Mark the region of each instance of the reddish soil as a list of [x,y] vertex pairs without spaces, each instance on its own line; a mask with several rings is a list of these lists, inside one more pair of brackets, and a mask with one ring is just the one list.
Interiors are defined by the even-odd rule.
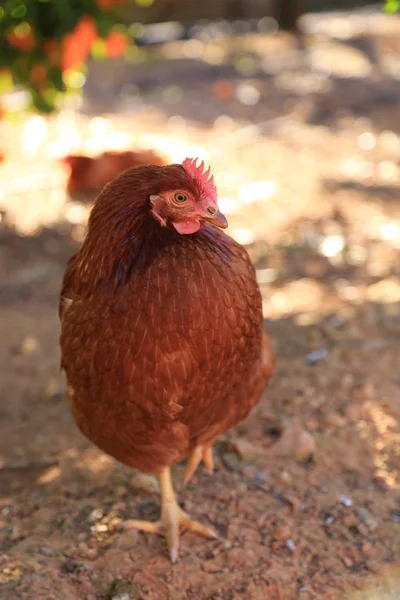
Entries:
[[[400,268],[400,250],[396,232],[400,231],[398,179],[389,177],[400,168],[400,141],[394,125],[400,121],[398,105],[384,106],[378,101],[369,105],[366,116],[342,113],[328,127],[309,122],[304,114],[281,130],[241,148],[214,160],[216,171],[233,169],[238,182],[271,179],[276,185],[275,197],[242,206],[230,219],[236,235],[256,234],[248,247],[262,280],[266,325],[277,351],[277,373],[264,397],[249,419],[221,440],[215,449],[216,473],[208,477],[201,469],[186,489],[180,490],[181,464],[173,471],[181,505],[194,517],[217,528],[222,538],[210,542],[185,533],[182,537],[179,563],[170,565],[163,538],[122,529],[123,521],[130,518],[158,518],[159,494],[135,490],[133,473],[92,447],[78,432],[64,400],[64,384],[59,372],[57,302],[65,262],[77,246],[82,227],[64,221],[34,235],[19,236],[14,227],[25,206],[10,201],[1,229],[0,284],[0,376],[1,384],[0,489],[0,595],[8,600],[392,600],[400,598],[400,426]],[[191,124],[190,137],[212,145],[217,125],[197,129]],[[325,98],[325,109],[347,101],[335,90]],[[229,185],[220,177],[224,197],[234,193]],[[209,90],[204,84],[204,103]]]

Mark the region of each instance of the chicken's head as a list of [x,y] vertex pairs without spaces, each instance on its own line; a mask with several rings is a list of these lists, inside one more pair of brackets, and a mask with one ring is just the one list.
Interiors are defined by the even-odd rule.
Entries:
[[196,232],[207,222],[221,228],[226,228],[228,224],[226,217],[219,211],[217,200],[217,191],[210,170],[204,171],[204,162],[197,166],[197,159],[186,158],[182,163],[180,175],[174,181],[177,187],[166,186],[170,189],[162,189],[158,193],[150,195],[151,215],[163,226],[173,226],[179,234],[191,234]]

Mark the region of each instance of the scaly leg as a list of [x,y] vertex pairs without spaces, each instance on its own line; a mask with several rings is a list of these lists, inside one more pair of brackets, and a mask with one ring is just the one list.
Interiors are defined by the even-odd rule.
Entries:
[[211,474],[214,469],[214,465],[212,451],[212,446],[203,446],[199,445],[195,447],[190,456],[184,472],[183,479],[183,484],[184,486],[189,482],[196,470],[202,459],[207,472]]
[[178,558],[179,540],[180,529],[186,529],[208,538],[218,538],[217,532],[210,527],[204,526],[190,518],[180,507],[177,502],[172,482],[170,468],[165,468],[160,473],[159,477],[161,496],[161,519],[155,523],[151,522],[139,520],[128,520],[124,526],[128,529],[132,528],[151,533],[155,533],[165,536],[167,541],[171,560],[174,564]]
[[208,473],[212,474],[214,470],[214,461],[213,457],[212,446],[209,446],[204,449],[203,456],[203,460],[204,466]]

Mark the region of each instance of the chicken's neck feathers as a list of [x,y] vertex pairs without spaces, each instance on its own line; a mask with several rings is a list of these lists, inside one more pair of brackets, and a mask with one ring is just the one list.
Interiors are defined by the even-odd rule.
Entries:
[[213,227],[206,225],[201,231],[189,236],[182,236],[173,230],[162,228],[155,222],[148,218],[138,215],[137,219],[133,220],[131,228],[125,229],[116,223],[106,233],[90,231],[81,249],[76,256],[77,279],[83,284],[87,292],[95,292],[100,286],[105,286],[110,292],[114,292],[130,280],[134,273],[144,274],[153,261],[165,254],[172,256],[177,253],[182,257],[182,262],[188,260],[190,256],[202,256],[204,260],[209,260],[211,255],[220,259],[217,263],[228,265],[231,259],[233,240]]

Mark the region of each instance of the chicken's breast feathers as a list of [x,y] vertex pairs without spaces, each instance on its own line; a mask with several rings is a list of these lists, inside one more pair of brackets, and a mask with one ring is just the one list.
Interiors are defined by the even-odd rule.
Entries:
[[79,253],[70,263],[65,277],[62,295],[68,302],[61,302],[62,333],[61,338],[62,362],[72,391],[73,413],[82,431],[101,448],[121,461],[146,471],[151,471],[181,460],[196,444],[212,441],[225,430],[244,418],[259,399],[273,369],[272,350],[263,340],[261,297],[252,265],[246,251],[229,237],[208,225],[196,236],[176,237],[174,243],[152,251],[150,259],[133,268],[123,264],[121,271],[130,275],[114,287],[107,285],[88,291],[80,274]]

